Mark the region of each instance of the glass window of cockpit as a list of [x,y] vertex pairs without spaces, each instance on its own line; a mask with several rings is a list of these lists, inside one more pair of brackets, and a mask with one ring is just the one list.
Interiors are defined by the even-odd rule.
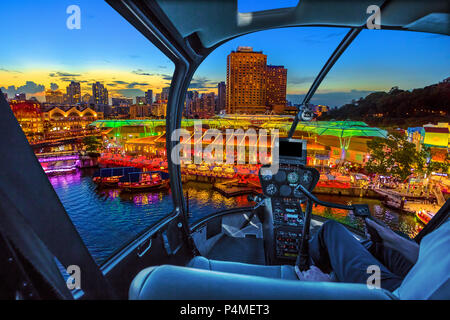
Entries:
[[[448,128],[450,104],[449,103],[450,37],[443,35],[402,31],[376,30],[363,30],[338,60],[318,89],[311,100],[312,104],[329,106],[332,110],[318,119],[323,121],[342,120],[364,121],[368,126],[385,130],[389,133],[398,132],[403,138],[415,144],[418,150],[424,150],[428,147],[432,155],[423,157],[424,162],[436,162],[434,169],[427,173],[426,167],[422,172],[413,164],[412,171],[405,176],[377,173],[371,173],[367,166],[372,154],[367,144],[375,138],[366,136],[356,136],[351,138],[347,150],[343,153],[338,136],[324,135],[315,137],[317,143],[328,145],[330,149],[328,157],[315,157],[314,166],[321,168],[323,180],[332,186],[333,182],[328,179],[335,179],[335,187],[344,186],[351,186],[352,196],[338,197],[320,193],[320,198],[345,203],[369,203],[373,215],[382,220],[393,229],[414,236],[425,224],[415,215],[419,210],[436,211],[439,205],[431,205],[437,200],[435,190],[444,197],[448,189],[448,172],[443,172],[440,164],[448,163],[448,138],[445,132]],[[360,222],[346,211],[318,207],[314,209],[315,213],[355,226],[362,226]],[[425,126],[437,128],[432,130],[442,131],[443,140],[424,131]],[[376,190],[397,195],[389,200],[383,200]],[[340,189],[343,196],[348,190]],[[386,151],[385,157],[390,157],[389,151]],[[412,196],[404,198],[398,194]]]
[[[277,129],[280,136],[286,136],[297,109],[295,105],[301,103],[313,80],[329,57],[348,31],[346,28],[302,27],[267,30],[239,37],[224,44],[212,52],[199,67],[192,79],[186,96],[182,125],[192,135],[184,142],[191,145],[191,162],[195,162],[194,156],[198,155],[194,148],[194,143],[200,141],[204,149],[202,163],[182,163],[181,168],[184,181],[184,195],[188,199],[191,224],[209,215],[224,210],[255,205],[247,200],[247,194],[261,191],[259,187],[258,172],[261,162],[258,156],[256,166],[251,158],[256,156],[248,144],[261,129],[267,130],[267,139],[265,143],[256,137],[258,155],[263,157],[265,153],[261,147],[267,146],[269,156],[272,130]],[[214,161],[208,160],[212,156],[205,149],[216,141],[216,136],[208,136],[208,129],[219,130],[222,135],[223,156],[218,164],[214,153]],[[226,146],[235,151],[233,164],[227,162]],[[244,164],[238,164],[238,147],[244,145]],[[226,130],[233,130],[237,138],[227,138]],[[195,130],[193,121],[198,121],[199,127]],[[247,136],[242,140],[243,134],[236,130],[242,130]]]
[[[100,265],[118,250],[173,211],[173,204],[170,192],[165,186],[167,159],[165,148],[165,131],[164,119],[167,98],[155,100],[170,83],[174,68],[170,60],[104,1],[22,1],[2,1],[0,15],[2,49],[0,53],[0,89],[8,97],[11,106],[58,196],[96,262]],[[125,186],[117,186],[118,172],[100,182],[93,181],[97,160],[101,167],[132,167],[163,172],[162,174],[135,176],[126,191]],[[58,141],[69,137],[80,138],[80,142]],[[139,191],[139,187],[145,187],[152,182],[155,188]],[[80,159],[79,154],[85,154],[88,158]]]

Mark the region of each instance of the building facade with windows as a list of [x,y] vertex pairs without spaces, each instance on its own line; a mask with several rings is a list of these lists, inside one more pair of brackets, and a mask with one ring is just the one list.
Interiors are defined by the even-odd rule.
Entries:
[[226,86],[225,82],[222,82],[218,83],[218,93],[216,109],[216,114],[219,114],[221,111],[226,109]]
[[95,105],[108,105],[109,103],[108,92],[104,85],[99,82],[97,82],[92,85],[93,99],[93,101]]
[[147,105],[151,105],[153,102],[153,91],[151,90],[147,90],[145,93],[145,102]]
[[73,105],[81,103],[81,87],[79,82],[76,82],[72,81],[66,89],[68,104]]
[[267,105],[272,107],[272,109],[278,113],[283,112],[286,105],[287,76],[287,69],[282,66],[276,66],[268,65],[266,69],[267,83],[266,89],[267,91]]
[[265,112],[266,98],[266,74],[267,56],[261,52],[253,51],[253,47],[238,47],[236,51],[232,51],[227,58],[227,63],[226,102],[226,110],[228,114],[249,114],[260,113],[262,106]]

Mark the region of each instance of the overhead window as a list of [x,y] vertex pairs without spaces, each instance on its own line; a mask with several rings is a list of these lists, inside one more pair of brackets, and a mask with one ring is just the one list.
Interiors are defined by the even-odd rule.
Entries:
[[269,10],[285,8],[295,7],[299,4],[299,0],[261,0],[257,1],[251,0],[238,0],[238,11],[242,13],[256,12],[259,11]]

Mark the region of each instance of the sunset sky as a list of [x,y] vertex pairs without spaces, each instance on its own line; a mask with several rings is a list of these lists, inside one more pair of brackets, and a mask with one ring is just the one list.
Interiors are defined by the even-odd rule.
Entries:
[[[162,87],[168,86],[174,69],[172,63],[155,47],[117,13],[105,1],[95,0],[70,1],[64,0],[37,0],[3,2],[0,18],[2,48],[0,52],[0,88],[11,96],[17,92],[26,92],[28,97],[34,96],[43,101],[44,90],[57,87],[63,91],[71,80],[80,81],[82,85],[82,93],[92,94],[91,82],[100,81],[106,85],[112,97],[124,96],[131,97],[142,96],[144,91],[151,89],[156,93],[161,91]],[[409,32],[378,30],[364,30],[344,54],[326,78],[312,102],[332,105],[339,105],[377,90],[389,90],[393,85],[404,89],[413,89],[438,82],[450,76],[450,38],[446,36]],[[213,52],[199,68],[191,84],[191,89],[202,91],[216,91],[217,83],[226,80],[226,56],[240,45],[249,46],[268,55],[268,64],[283,65],[288,69],[288,100],[298,102],[333,51],[348,30],[336,28],[291,28],[271,30],[248,35],[230,41]],[[70,30],[66,28],[66,7],[75,3],[81,7],[81,30]],[[241,11],[252,11],[245,8],[241,6]]]

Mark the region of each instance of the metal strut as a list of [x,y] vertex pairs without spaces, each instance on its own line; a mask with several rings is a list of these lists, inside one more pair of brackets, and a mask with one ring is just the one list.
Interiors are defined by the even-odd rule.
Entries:
[[[305,96],[303,101],[301,105],[306,106],[328,73],[342,54],[358,35],[363,28],[359,27],[357,28],[352,28],[346,35],[332,54],[315,79],[308,92]],[[296,116],[290,129],[289,136],[287,137],[292,138],[299,121],[299,116]]]

